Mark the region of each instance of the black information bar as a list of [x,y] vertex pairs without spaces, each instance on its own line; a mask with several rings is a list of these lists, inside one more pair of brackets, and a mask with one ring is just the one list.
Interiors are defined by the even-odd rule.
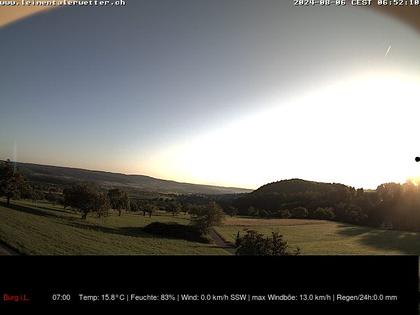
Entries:
[[74,257],[16,256],[0,257],[1,278],[0,285],[0,312],[2,307],[54,306],[58,307],[127,306],[138,307],[181,306],[186,308],[205,305],[211,307],[230,305],[241,307],[259,307],[272,306],[299,311],[304,309],[317,310],[373,310],[391,312],[404,310],[404,314],[418,314],[418,298],[419,268],[417,256],[293,256],[279,257],[159,256],[86,256]]

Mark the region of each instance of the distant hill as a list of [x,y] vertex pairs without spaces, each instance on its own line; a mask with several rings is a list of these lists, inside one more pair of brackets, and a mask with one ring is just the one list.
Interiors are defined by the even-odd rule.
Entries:
[[76,182],[92,182],[105,187],[125,187],[131,189],[136,189],[144,191],[164,193],[187,194],[227,194],[246,193],[253,190],[231,187],[225,187],[184,183],[168,180],[159,179],[148,176],[140,175],[129,175],[118,173],[114,173],[102,171],[95,171],[83,169],[26,163],[16,163],[19,169],[29,181],[41,183],[47,183],[61,185],[67,185]]
[[290,179],[271,183],[262,186],[256,190],[248,194],[242,195],[236,200],[236,205],[242,213],[246,213],[247,209],[251,207],[273,211],[284,209],[292,209],[298,206],[304,206],[310,209],[314,207],[323,206],[329,206],[347,198],[355,188],[336,183],[327,183],[303,180],[301,179]]
[[297,193],[314,192],[312,193],[333,191],[342,190],[346,190],[348,186],[343,184],[335,183],[328,183],[311,181],[300,179],[288,179],[267,184],[262,186],[253,192],[256,194],[284,193],[288,194]]

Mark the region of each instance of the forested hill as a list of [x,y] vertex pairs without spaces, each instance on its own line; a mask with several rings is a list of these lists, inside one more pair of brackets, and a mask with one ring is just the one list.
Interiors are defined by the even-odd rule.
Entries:
[[290,179],[267,184],[248,194],[244,195],[237,199],[235,205],[241,214],[247,214],[250,207],[262,210],[269,215],[275,215],[279,210],[290,209],[301,206],[306,208],[310,211],[314,210],[319,207],[327,207],[334,206],[342,202],[350,202],[356,194],[356,190],[352,187],[341,184],[333,183],[326,183],[302,180],[303,179]]
[[54,184],[61,185],[67,185],[79,182],[92,182],[99,185],[109,187],[124,187],[132,189],[137,189],[145,191],[167,193],[190,194],[230,194],[250,192],[252,190],[232,187],[225,187],[184,183],[168,180],[159,179],[143,175],[130,175],[100,171],[95,171],[83,169],[26,163],[16,163],[17,167],[29,181],[33,182]]
[[264,185],[253,192],[256,194],[265,194],[278,193],[291,194],[296,193],[315,192],[313,193],[327,192],[346,191],[349,187],[343,184],[333,183],[326,183],[320,182],[310,181],[299,179],[289,179],[275,182]]
[[292,179],[271,183],[263,186],[251,193],[242,195],[234,201],[239,214],[263,217],[300,218],[331,220],[355,224],[420,232],[420,185],[409,181],[403,184],[390,182],[379,185],[376,190],[363,190],[341,184],[316,182],[297,179]]

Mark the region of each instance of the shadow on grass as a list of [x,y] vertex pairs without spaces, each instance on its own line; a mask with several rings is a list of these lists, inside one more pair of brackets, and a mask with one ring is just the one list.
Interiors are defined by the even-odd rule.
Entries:
[[377,229],[373,229],[365,227],[342,225],[338,232],[340,235],[351,236],[360,236],[359,240],[361,244],[376,248],[384,251],[384,255],[388,250],[399,251],[403,254],[410,255],[420,255],[420,233],[400,231]]
[[119,235],[135,237],[148,237],[152,238],[153,236],[143,231],[142,227],[121,227],[117,228],[98,225],[93,224],[88,222],[83,222],[79,219],[80,220],[70,222],[62,223],[61,224],[69,226],[76,228],[88,230],[110,234],[114,234]]
[[[12,209],[18,211],[44,217],[49,217],[62,219],[66,217],[64,217],[53,213],[50,213],[55,211],[55,210],[39,207],[35,205],[32,207],[19,204],[10,203],[8,206],[6,202],[0,202],[0,205],[6,208]],[[40,209],[44,209],[50,211],[52,212],[48,212]]]
[[363,234],[368,233],[372,231],[372,229],[368,227],[358,226],[353,226],[345,224],[340,224],[339,226],[338,224],[339,230],[339,234],[345,236],[357,236]]
[[142,227],[109,227],[98,225],[92,224],[88,222],[85,223],[80,220],[76,221],[63,223],[60,223],[65,225],[77,228],[110,234],[134,237],[164,239],[177,239],[172,237],[155,235],[146,232]]
[[50,208],[43,206],[34,204],[35,207],[41,209],[49,211],[58,212],[66,214],[78,214],[76,213],[78,212],[64,209]]
[[[201,239],[193,239],[188,237],[188,235],[174,235],[151,233],[144,227],[110,227],[99,225],[93,224],[87,221],[86,223],[79,219],[80,220],[63,223],[65,222],[59,223],[61,224],[69,226],[80,229],[82,229],[109,234],[134,237],[161,239],[182,240],[191,242],[195,243],[199,243],[210,244],[204,237]],[[176,223],[172,223],[178,226],[183,226]],[[215,248],[219,248],[221,247],[216,245]],[[156,223],[161,223],[159,222],[153,222]]]

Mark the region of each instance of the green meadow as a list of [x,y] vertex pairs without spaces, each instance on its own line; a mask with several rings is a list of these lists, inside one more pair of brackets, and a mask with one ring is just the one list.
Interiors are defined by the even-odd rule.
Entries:
[[40,202],[36,203],[21,201],[13,201],[11,207],[6,207],[4,203],[0,204],[0,240],[8,244],[22,254],[33,255],[189,255],[225,255],[226,251],[211,244],[205,244],[175,239],[160,238],[143,232],[141,228],[154,221],[167,222],[176,222],[182,224],[189,224],[189,218],[164,214],[155,215],[150,218],[140,214],[124,213],[121,217],[116,214],[103,218],[89,217],[85,220],[80,219],[80,215],[69,210],[64,210],[62,206],[55,206],[48,203]]
[[[0,202],[0,240],[22,254],[31,255],[226,255],[233,252],[219,247],[214,244],[206,244],[177,239],[158,237],[144,232],[143,228],[151,222],[174,222],[185,225],[190,224],[189,216],[183,215],[173,216],[164,212],[160,212],[150,218],[137,213],[123,213],[122,217],[113,212],[109,217],[99,218],[90,215],[85,221],[81,219],[79,214],[47,202],[13,201],[10,207],[6,207],[4,202]],[[226,218],[223,225],[215,228],[216,232],[227,242],[234,243],[237,233],[244,234],[248,228],[269,235],[276,230],[282,234],[292,248],[299,247],[303,255],[357,255],[362,254],[385,255],[420,255],[420,233],[397,231],[372,228],[320,220],[276,219],[257,219],[241,217]]]
[[336,222],[317,220],[276,219],[227,218],[224,225],[216,228],[219,235],[228,242],[234,242],[238,231],[242,236],[247,229],[252,229],[269,236],[273,232],[277,231],[285,237],[291,247],[299,247],[302,254],[313,255],[400,255],[420,255],[420,233],[389,230],[358,226]]

